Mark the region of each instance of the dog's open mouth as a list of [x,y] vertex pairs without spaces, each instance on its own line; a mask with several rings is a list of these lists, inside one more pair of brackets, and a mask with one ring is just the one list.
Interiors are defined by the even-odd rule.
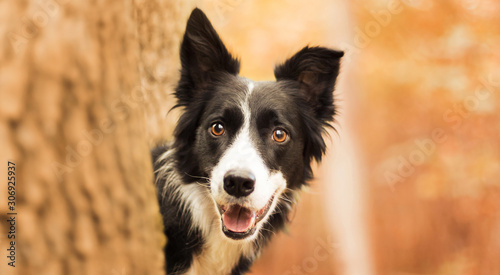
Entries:
[[219,205],[219,209],[221,214],[222,224],[222,229],[225,235],[233,239],[238,240],[243,239],[255,233],[257,223],[261,221],[265,217],[269,210],[271,206],[275,196],[273,195],[265,206],[261,209],[257,211],[252,210],[237,204],[227,205]]

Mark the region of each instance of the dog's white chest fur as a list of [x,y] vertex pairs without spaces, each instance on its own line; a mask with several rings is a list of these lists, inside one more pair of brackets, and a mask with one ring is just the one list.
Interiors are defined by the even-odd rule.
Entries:
[[237,243],[226,238],[221,234],[214,234],[209,235],[201,254],[194,257],[191,267],[186,274],[193,275],[204,274],[209,275],[230,274],[232,270],[236,265],[240,259],[241,255],[251,255],[253,252],[252,242],[244,243]]

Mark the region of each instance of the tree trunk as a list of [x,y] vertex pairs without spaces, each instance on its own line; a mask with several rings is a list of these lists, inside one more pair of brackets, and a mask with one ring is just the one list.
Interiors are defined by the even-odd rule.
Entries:
[[[65,0],[15,1],[5,0],[0,2],[0,144],[1,148],[0,225],[0,274],[161,274],[164,266],[162,248],[166,241],[162,233],[162,224],[155,195],[149,145],[159,140],[171,131],[162,119],[169,104],[166,95],[174,77],[177,59],[176,51],[168,51],[177,47],[184,24],[166,22],[184,22],[189,10],[171,2],[147,1],[85,1]],[[15,171],[15,186],[12,176],[8,181],[8,171]]]

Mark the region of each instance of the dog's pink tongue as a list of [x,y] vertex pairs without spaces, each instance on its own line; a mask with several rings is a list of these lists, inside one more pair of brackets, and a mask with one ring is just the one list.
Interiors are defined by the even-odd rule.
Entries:
[[224,214],[223,222],[226,228],[233,232],[245,232],[250,229],[253,225],[255,220],[255,212],[243,207],[236,205],[231,205],[228,209]]

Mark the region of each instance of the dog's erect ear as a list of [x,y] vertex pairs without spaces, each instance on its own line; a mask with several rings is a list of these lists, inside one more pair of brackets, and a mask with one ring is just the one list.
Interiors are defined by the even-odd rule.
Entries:
[[303,115],[305,130],[309,133],[305,136],[304,149],[305,169],[304,176],[306,180],[312,178],[312,171],[310,165],[312,158],[319,162],[326,149],[326,145],[322,136],[325,130],[324,126],[329,126],[335,114],[335,109],[333,96],[333,92],[340,65],[340,60],[344,53],[320,47],[305,47],[289,59],[282,64],[277,66],[274,71],[277,81],[290,81],[299,88],[305,99],[304,104],[310,106],[313,111],[314,117],[307,115]]
[[316,117],[325,122],[331,121],[335,112],[333,104],[333,91],[338,73],[339,73],[340,59],[345,53],[320,47],[305,47],[289,59],[282,64],[277,66],[274,71],[277,81],[284,80],[290,80],[298,82],[303,93],[309,104],[315,112]]
[[[198,89],[203,88],[215,73],[220,72],[225,72],[236,75],[239,71],[240,66],[239,61],[230,54],[226,48],[205,14],[200,9],[195,8],[192,12],[188,20],[180,51],[182,68],[181,75],[181,83],[188,84],[193,87],[184,87],[191,89]],[[182,94],[180,99],[182,101]]]

